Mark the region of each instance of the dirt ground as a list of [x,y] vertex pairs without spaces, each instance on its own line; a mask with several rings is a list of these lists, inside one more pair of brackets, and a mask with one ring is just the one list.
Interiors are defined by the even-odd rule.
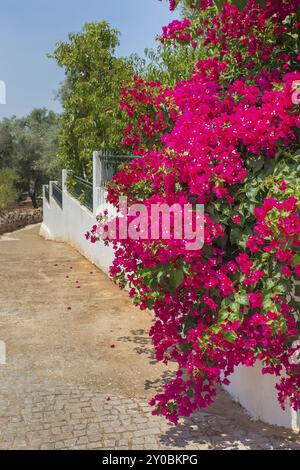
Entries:
[[1,265],[1,282],[0,287],[1,309],[1,339],[6,342],[9,365],[16,371],[33,373],[38,375],[87,383],[104,391],[132,396],[150,397],[152,386],[165,369],[153,360],[151,344],[147,333],[150,326],[151,316],[133,307],[126,294],[118,289],[102,272],[95,268],[74,250],[64,245],[41,239],[38,234],[38,226],[32,229],[16,232],[10,236],[11,242],[2,242],[0,247]]

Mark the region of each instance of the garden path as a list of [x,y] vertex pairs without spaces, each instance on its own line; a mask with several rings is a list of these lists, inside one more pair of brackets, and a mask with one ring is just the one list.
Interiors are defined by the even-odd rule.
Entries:
[[39,237],[39,225],[0,237],[0,339],[6,343],[6,365],[0,365],[0,449],[221,449],[300,448],[300,439],[289,431],[252,422],[238,405],[233,403],[225,393],[221,392],[215,405],[204,412],[197,413],[188,420],[182,420],[176,428],[166,423],[164,419],[152,416],[147,401],[161,386],[161,378],[166,379],[172,372],[155,362],[147,332],[151,323],[151,315],[141,312],[131,304],[126,293],[121,291],[100,271],[68,245],[44,240]]

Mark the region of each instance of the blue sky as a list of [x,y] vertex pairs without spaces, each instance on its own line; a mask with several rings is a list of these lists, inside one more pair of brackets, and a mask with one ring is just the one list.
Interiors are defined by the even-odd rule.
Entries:
[[66,40],[69,32],[78,32],[86,22],[106,20],[113,26],[121,31],[121,44],[118,50],[118,55],[128,55],[135,52],[142,54],[145,48],[155,46],[154,37],[160,33],[162,26],[176,18],[168,9],[167,2],[155,0],[11,0],[2,2],[0,18],[0,80],[5,81],[7,89],[7,105],[0,105],[0,117],[15,115],[20,116],[30,112],[35,107],[45,106],[56,111],[60,111],[59,103],[54,100],[55,92],[63,78],[63,73],[57,66],[54,60],[50,60],[46,56],[54,50],[56,43],[60,40]]

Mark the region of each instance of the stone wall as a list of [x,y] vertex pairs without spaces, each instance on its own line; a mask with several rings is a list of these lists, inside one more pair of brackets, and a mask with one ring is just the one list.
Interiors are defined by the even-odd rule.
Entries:
[[42,208],[38,208],[40,209],[35,209],[23,211],[17,210],[12,211],[8,212],[0,217],[0,235],[4,233],[11,232],[22,228],[28,225],[40,223],[42,222],[43,215]]

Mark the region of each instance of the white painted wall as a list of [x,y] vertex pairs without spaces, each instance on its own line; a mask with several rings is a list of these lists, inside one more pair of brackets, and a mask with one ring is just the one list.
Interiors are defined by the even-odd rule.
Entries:
[[[298,431],[300,431],[300,412],[296,412],[288,406],[285,411],[278,405],[277,394],[275,386],[278,378],[268,374],[264,376],[261,372],[262,366],[258,361],[255,366],[251,368],[244,366],[237,367],[234,373],[229,377],[230,385],[225,387],[232,397],[237,401],[248,411],[249,415],[255,419],[259,419],[269,424],[281,426]],[[293,297],[299,304],[300,298],[296,296],[295,286],[300,284],[300,280],[295,279]]]
[[256,420],[259,419],[269,424],[281,426],[298,431],[300,430],[300,412],[297,413],[289,407],[284,411],[280,407],[277,399],[277,395],[275,387],[276,379],[273,375],[262,375],[261,371],[262,367],[258,362],[254,367],[239,366],[229,378],[231,382],[230,385],[225,387],[235,401],[239,402],[248,412],[251,417]]
[[43,221],[40,232],[40,235],[47,239],[51,239],[59,241],[64,241],[64,224],[63,215],[62,211],[53,198],[51,197],[52,193],[52,187],[53,181],[49,181],[49,191],[50,197],[48,202],[45,196],[45,185],[43,188]]
[[[94,162],[93,193],[93,214],[67,192],[66,185],[66,172],[63,171],[62,181],[63,191],[63,209],[61,209],[52,197],[52,181],[49,185],[50,203],[43,197],[43,204],[44,216],[40,234],[47,239],[69,243],[94,264],[106,272],[113,261],[114,255],[112,248],[105,246],[103,242],[92,244],[84,238],[84,234],[96,223],[96,215],[107,208],[110,213],[115,213],[113,207],[106,202],[106,192],[100,187],[101,177],[101,164],[95,151],[93,158]],[[226,388],[233,398],[243,406],[254,419],[259,419],[270,424],[282,426],[292,429],[300,428],[300,414],[297,414],[289,408],[285,412],[281,410],[277,400],[275,386],[275,378],[269,375],[261,375],[261,367],[258,363],[254,368],[239,366],[230,378],[231,384]]]
[[[85,239],[85,233],[91,230],[92,226],[96,223],[96,215],[101,212],[106,208],[112,212],[112,208],[106,201],[105,191],[97,185],[97,180],[94,179],[94,188],[93,213],[91,212],[68,193],[66,186],[66,171],[63,169],[62,176],[63,202],[63,208],[61,209],[52,196],[52,182],[49,183],[50,204],[43,195],[43,222],[40,231],[40,235],[47,239],[65,242],[77,249],[80,253],[101,269],[107,273],[110,265],[111,265],[114,257],[114,253],[111,247],[106,247],[102,241],[94,244]],[[93,159],[98,160],[96,152]]]

